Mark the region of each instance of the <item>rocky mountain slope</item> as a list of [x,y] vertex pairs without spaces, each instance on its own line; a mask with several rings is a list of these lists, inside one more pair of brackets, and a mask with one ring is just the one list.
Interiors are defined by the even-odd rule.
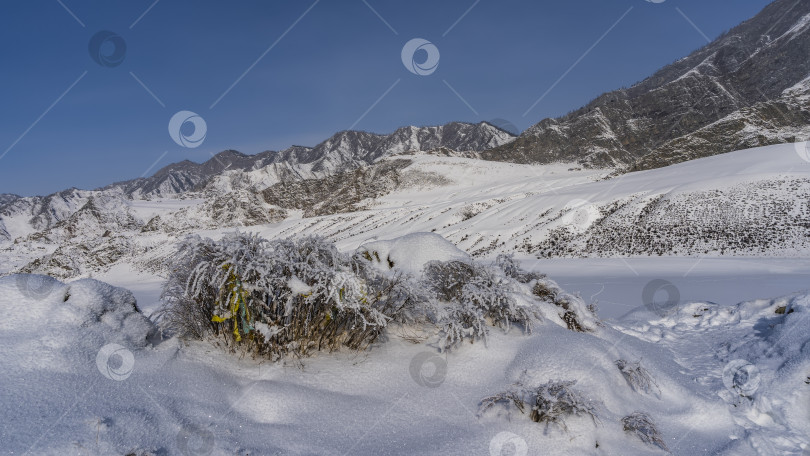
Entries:
[[[765,8],[760,14],[736,27],[707,46],[672,64],[632,87],[603,94],[584,107],[557,119],[547,119],[526,130],[516,141],[487,151],[482,155],[485,159],[527,163],[577,162],[590,167],[629,167],[645,169],[669,165],[677,162],[754,146],[808,139],[810,132],[806,127],[810,122],[807,98],[797,98],[786,90],[806,79],[810,73],[810,60],[806,57],[810,44],[810,1],[777,0]],[[758,138],[729,138],[749,124],[763,123],[775,130],[783,127],[792,134],[778,132]],[[725,119],[723,127],[713,126],[711,134],[704,129]]]

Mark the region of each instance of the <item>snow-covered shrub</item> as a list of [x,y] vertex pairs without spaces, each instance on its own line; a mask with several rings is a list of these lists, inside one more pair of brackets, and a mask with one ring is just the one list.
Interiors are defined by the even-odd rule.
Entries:
[[490,410],[499,406],[506,409],[508,416],[512,414],[509,409],[513,406],[525,415],[526,409],[531,408],[530,418],[535,422],[559,425],[563,430],[567,430],[565,419],[571,416],[589,416],[594,422],[598,423],[595,407],[577,390],[572,388],[576,381],[549,381],[545,384],[533,389],[525,388],[520,382],[508,390],[483,399],[479,405],[479,416]]
[[559,308],[559,315],[569,329],[573,331],[582,332],[592,331],[599,324],[595,314],[594,307],[586,305],[580,297],[566,292],[554,282],[541,276],[535,281],[532,289],[532,293],[542,300],[555,305]]
[[390,320],[403,321],[418,317],[414,310],[419,299],[399,277],[387,277],[357,262],[355,258],[341,253],[331,244],[317,237],[268,241],[257,236],[238,232],[226,235],[219,242],[194,236],[183,243],[174,259],[171,274],[164,290],[164,322],[181,336],[197,338],[215,337],[233,349],[240,345],[243,349],[275,360],[286,355],[303,356],[322,350],[330,351],[345,347],[360,350],[377,340]]
[[542,279],[546,277],[545,275],[533,272],[525,271],[514,258],[513,254],[499,254],[496,258],[495,265],[501,269],[507,277],[514,279],[519,282],[526,284],[534,280]]
[[614,362],[627,382],[634,391],[660,395],[661,392],[659,387],[649,372],[641,366],[640,362],[630,362],[620,359]]
[[462,290],[464,286],[476,273],[476,269],[472,262],[453,260],[451,261],[432,261],[426,264],[424,268],[424,277],[439,299],[443,301],[452,301],[461,299]]
[[[304,356],[316,351],[331,351],[343,347],[362,349],[377,340],[391,322],[405,327],[404,331],[437,332],[441,350],[452,348],[464,341],[486,340],[489,326],[508,331],[517,324],[528,334],[542,314],[553,315],[554,307],[545,305],[532,291],[538,287],[554,287],[556,305],[570,301],[572,313],[584,306],[579,298],[566,294],[542,275],[526,272],[509,256],[500,256],[491,266],[473,262],[465,253],[435,234],[416,233],[396,240],[371,242],[350,255],[339,252],[333,244],[317,237],[271,240],[237,232],[216,241],[193,236],[184,241],[171,261],[169,278],[164,288],[164,307],[160,315],[164,329],[186,338],[217,339],[228,347],[276,359],[287,355]],[[590,328],[589,319],[577,319],[581,328]],[[396,257],[390,266],[388,257]]]
[[487,326],[496,326],[508,331],[514,323],[521,325],[526,332],[531,332],[534,320],[539,318],[539,313],[529,305],[519,304],[516,298],[522,292],[517,281],[507,276],[501,269],[463,261],[432,261],[426,264],[424,271],[424,279],[429,287],[435,294],[436,298],[446,304],[444,317],[440,322],[443,334],[439,345],[444,349],[454,347],[467,338],[472,342],[481,339],[486,340]]
[[648,414],[638,411],[621,419],[624,431],[631,433],[636,436],[645,443],[654,445],[666,451],[669,451],[657,427]]
[[429,290],[424,283],[417,280],[409,274],[397,271],[391,274],[382,272],[360,252],[356,252],[352,257],[352,268],[354,272],[365,280],[369,290],[373,290],[373,298],[385,314],[394,322],[402,324],[421,324],[427,322],[435,322],[437,318]]
[[596,424],[597,420],[595,409],[580,391],[572,388],[576,381],[550,381],[535,390],[535,399],[530,417],[534,421],[548,424],[552,423],[566,429],[565,418],[571,416],[589,416]]

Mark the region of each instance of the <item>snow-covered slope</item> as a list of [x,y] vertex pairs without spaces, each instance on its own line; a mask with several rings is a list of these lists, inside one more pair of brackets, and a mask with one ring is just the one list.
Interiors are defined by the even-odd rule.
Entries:
[[[8,258],[6,272],[33,260],[24,271],[49,272],[64,277],[87,274],[121,260],[159,273],[161,261],[173,251],[173,244],[187,234],[204,230],[215,236],[239,226],[271,238],[317,234],[337,242],[341,248],[353,248],[370,239],[387,239],[409,231],[437,232],[476,257],[515,252],[541,257],[656,255],[714,256],[718,255],[801,256],[810,252],[810,168],[804,143],[752,149],[710,157],[655,170],[625,174],[605,179],[610,170],[583,170],[566,165],[525,165],[487,162],[475,159],[422,153],[393,156],[368,167],[327,178],[276,184],[260,195],[247,190],[203,193],[198,200],[126,201],[124,213],[91,221],[92,211],[25,239],[9,245],[0,254]],[[73,239],[62,234],[79,225],[82,235]]]
[[[810,335],[806,321],[810,308],[810,296],[802,293],[723,308],[706,302],[687,303],[664,314],[636,313],[625,323],[608,323],[589,332],[574,332],[547,318],[529,335],[492,329],[486,343],[467,344],[441,355],[429,340],[416,343],[407,328],[392,329],[387,338],[361,353],[338,352],[286,363],[269,363],[236,356],[208,343],[158,339],[151,323],[139,313],[129,292],[89,279],[65,284],[37,276],[17,275],[0,278],[0,382],[5,396],[0,421],[3,453],[40,455],[99,454],[379,455],[559,454],[798,455],[810,447],[810,421],[807,416],[810,399]],[[504,391],[544,386],[551,382],[569,382],[564,394],[574,394],[594,416],[567,416],[563,425],[537,423],[513,406],[481,410],[482,399]],[[625,423],[637,411],[648,416],[660,439],[647,443]],[[418,242],[411,249],[426,247]]]
[[810,214],[810,163],[801,157],[804,143],[759,148],[700,159],[665,168],[622,175],[594,182],[600,171],[573,171],[562,165],[532,166],[489,163],[460,158],[421,156],[407,169],[428,170],[453,180],[455,184],[421,189],[418,185],[377,198],[366,211],[287,221],[257,229],[267,236],[321,234],[349,249],[368,239],[392,237],[406,225],[410,231],[436,231],[474,255],[516,251],[548,256],[611,256],[672,254],[687,255],[748,254],[789,256],[807,254],[810,243],[807,221]]

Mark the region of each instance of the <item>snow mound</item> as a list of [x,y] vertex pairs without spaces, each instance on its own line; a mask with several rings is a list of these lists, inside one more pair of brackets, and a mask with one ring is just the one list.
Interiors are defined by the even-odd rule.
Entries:
[[0,278],[0,311],[4,317],[0,321],[0,356],[7,360],[14,359],[18,369],[29,370],[48,369],[66,372],[86,360],[95,360],[100,349],[109,344],[116,344],[133,349],[146,347],[150,336],[154,335],[155,327],[138,309],[134,297],[130,291],[91,279],[83,279],[69,284],[65,284],[48,276],[18,274]]
[[370,242],[362,245],[357,249],[358,253],[362,254],[382,270],[397,270],[417,275],[421,274],[423,268],[429,261],[449,261],[453,260],[470,261],[471,256],[440,235],[433,233],[425,232],[423,233],[414,233],[393,239]]

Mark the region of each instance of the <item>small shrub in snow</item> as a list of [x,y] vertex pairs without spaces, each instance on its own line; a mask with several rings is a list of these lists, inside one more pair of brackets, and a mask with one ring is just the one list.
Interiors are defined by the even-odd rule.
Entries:
[[624,431],[631,433],[647,444],[654,445],[666,451],[669,451],[657,427],[650,417],[646,413],[640,412],[635,412],[621,419],[623,425]]
[[439,261],[431,261],[425,266],[424,275],[429,287],[439,300],[447,303],[445,318],[441,320],[442,332],[440,343],[441,348],[452,348],[466,339],[473,341],[486,338],[487,326],[497,326],[508,332],[513,324],[520,324],[529,334],[533,327],[533,321],[540,317],[535,308],[525,305],[519,305],[516,297],[520,292],[517,282],[498,268],[454,260],[445,262]]
[[404,321],[415,317],[412,308],[418,299],[398,277],[388,277],[358,263],[352,258],[337,251],[334,245],[316,237],[268,241],[253,235],[234,233],[216,241],[194,237],[182,244],[174,260],[171,274],[164,291],[164,321],[182,336],[198,338],[214,337],[224,341],[231,348],[240,347],[275,360],[286,355],[304,356],[320,350],[332,351],[342,347],[359,350],[374,342],[391,320]]
[[597,420],[594,408],[581,392],[572,388],[577,381],[550,381],[538,388],[535,392],[535,401],[532,408],[531,419],[536,422],[557,424],[566,430],[565,419],[570,416],[590,416],[595,424]]
[[589,416],[595,424],[598,423],[595,409],[582,393],[572,388],[576,381],[551,381],[534,389],[527,389],[520,384],[516,384],[514,388],[488,397],[482,400],[479,406],[479,415],[498,406],[504,407],[508,411],[512,405],[523,414],[530,406],[531,410],[530,417],[534,422],[559,425],[563,430],[567,430],[565,419],[572,416]]
[[497,393],[482,400],[479,405],[479,416],[490,410],[500,406],[507,411],[507,415],[511,420],[511,407],[513,406],[518,409],[521,413],[525,414],[526,406],[525,396],[529,393],[518,384],[515,388],[502,392]]
[[579,296],[570,294],[561,289],[557,284],[550,280],[543,278],[538,278],[534,284],[531,292],[537,297],[556,306],[560,309],[559,316],[570,330],[580,332],[585,332],[593,330],[594,326],[598,325],[595,313],[595,306],[587,306]]
[[446,261],[432,261],[426,264],[424,268],[424,277],[439,299],[445,301],[452,301],[460,299],[464,285],[476,274],[476,269],[471,263],[456,260]]
[[659,387],[649,372],[641,366],[640,362],[631,362],[621,359],[614,362],[627,382],[634,391],[660,395],[661,392]]
[[533,272],[526,271],[520,267],[520,266],[514,259],[513,254],[499,254],[496,258],[495,265],[501,269],[507,277],[514,279],[520,283],[526,284],[534,280],[542,279],[546,277],[545,275]]
[[[541,316],[543,294],[532,294],[532,288],[553,290],[554,302],[578,316],[574,321],[561,315],[568,326],[581,330],[589,329],[591,320],[577,315],[586,308],[579,298],[565,293],[543,276],[525,271],[509,256],[499,256],[492,266],[459,259],[465,253],[452,251],[448,261],[426,261],[419,280],[410,275],[425,252],[414,252],[414,259],[398,252],[397,263],[408,263],[410,269],[400,270],[380,267],[385,255],[363,248],[352,255],[342,254],[333,244],[315,236],[299,239],[266,240],[254,235],[237,233],[225,235],[220,241],[191,237],[182,243],[171,264],[171,273],[164,289],[164,307],[160,315],[164,329],[187,338],[216,339],[232,349],[276,359],[289,355],[305,356],[317,351],[330,351],[345,347],[359,351],[377,340],[392,322],[417,333],[438,328],[441,350],[452,348],[464,341],[486,340],[489,326],[509,331],[516,323],[528,334]],[[402,242],[423,238],[413,234]],[[443,245],[431,236],[431,245]]]

